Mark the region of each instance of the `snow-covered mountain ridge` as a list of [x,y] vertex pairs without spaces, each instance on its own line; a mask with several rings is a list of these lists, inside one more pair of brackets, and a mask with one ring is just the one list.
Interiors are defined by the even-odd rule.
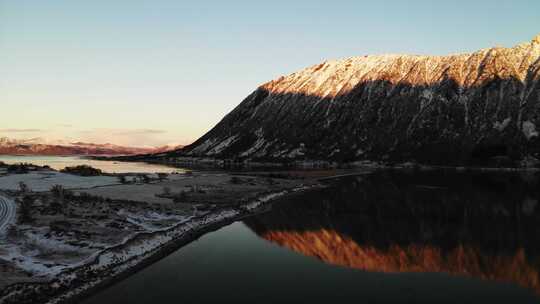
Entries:
[[300,160],[304,159],[337,161],[378,160],[413,161],[446,164],[455,163],[484,162],[493,159],[521,160],[539,156],[540,144],[537,127],[540,123],[540,34],[531,41],[511,48],[495,47],[471,53],[443,56],[387,55],[354,57],[328,61],[264,84],[258,88],[211,130],[194,143],[177,151],[168,153],[164,157],[187,156],[274,161]]
[[23,155],[110,155],[127,155],[153,153],[168,151],[177,148],[168,146],[153,148],[125,147],[108,143],[104,144],[87,143],[79,142],[70,143],[58,142],[50,142],[41,138],[21,139],[14,139],[6,137],[0,137],[0,154]]

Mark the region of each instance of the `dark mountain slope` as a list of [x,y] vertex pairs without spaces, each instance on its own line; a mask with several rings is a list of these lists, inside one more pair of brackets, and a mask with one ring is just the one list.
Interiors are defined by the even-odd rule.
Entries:
[[185,156],[273,161],[308,160],[325,160],[343,162],[362,160],[386,160],[452,164],[489,162],[494,159],[521,160],[540,156],[540,143],[536,127],[540,122],[540,35],[532,41],[509,48],[494,48],[481,50],[474,53],[444,56],[421,56],[399,55],[366,56],[326,62],[264,84],[250,95],[210,131],[194,143],[180,150],[159,155],[166,158]]

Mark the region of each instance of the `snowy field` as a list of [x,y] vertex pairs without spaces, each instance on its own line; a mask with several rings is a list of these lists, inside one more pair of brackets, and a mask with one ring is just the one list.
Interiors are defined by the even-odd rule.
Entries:
[[52,171],[36,171],[24,174],[14,174],[0,177],[0,190],[18,190],[21,182],[25,183],[33,191],[41,192],[50,190],[53,185],[61,185],[67,189],[85,189],[108,185],[118,185],[119,181],[117,177],[111,176],[97,176],[85,177]]
[[[122,184],[118,176],[93,176],[87,177],[40,169],[29,173],[0,175],[0,193],[8,198],[0,206],[0,216],[6,224],[0,223],[4,229],[0,249],[0,292],[16,283],[47,282],[61,278],[66,278],[66,287],[71,288],[70,273],[88,265],[98,273],[102,270],[117,271],[131,267],[161,247],[183,236],[218,222],[222,222],[252,212],[268,201],[310,182],[297,178],[271,178],[266,175],[232,175],[224,172],[212,173],[169,174],[165,177],[147,173],[144,179],[138,174],[128,174]],[[32,202],[25,221],[22,217],[23,201],[30,198]],[[50,191],[54,185],[61,185],[63,189],[70,190],[61,195]],[[28,189],[21,191],[21,183],[27,184]],[[15,219],[12,206],[19,210]],[[93,278],[96,274],[83,274]]]

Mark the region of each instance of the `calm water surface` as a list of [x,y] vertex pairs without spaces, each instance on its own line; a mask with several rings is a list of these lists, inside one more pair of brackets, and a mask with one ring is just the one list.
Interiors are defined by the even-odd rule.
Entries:
[[376,173],[371,176],[341,179],[328,188],[275,204],[271,211],[255,216],[208,234],[153,265],[86,300],[85,304],[110,303],[347,303],[355,302],[374,303],[538,303],[540,291],[539,271],[540,221],[538,176],[534,174],[454,174],[430,172],[424,173]]
[[0,161],[8,164],[21,163],[30,163],[42,166],[47,165],[54,169],[59,170],[68,166],[87,165],[100,169],[105,172],[110,173],[154,173],[163,172],[167,173],[178,172],[183,172],[183,169],[176,168],[158,164],[153,164],[137,162],[125,162],[107,161],[86,159],[81,157],[73,156],[22,156],[0,155]]

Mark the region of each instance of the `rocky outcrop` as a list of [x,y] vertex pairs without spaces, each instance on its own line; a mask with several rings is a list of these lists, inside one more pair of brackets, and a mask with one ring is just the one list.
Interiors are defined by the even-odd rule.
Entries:
[[516,161],[540,156],[540,142],[537,131],[540,126],[540,35],[530,42],[510,48],[497,47],[466,54],[443,56],[391,55],[353,57],[346,59],[329,61],[269,82],[259,87],[210,131],[193,144],[163,157],[187,156],[275,161],[302,160],[324,160],[346,162],[361,160],[416,161],[431,163],[454,164],[489,161],[495,159]]

